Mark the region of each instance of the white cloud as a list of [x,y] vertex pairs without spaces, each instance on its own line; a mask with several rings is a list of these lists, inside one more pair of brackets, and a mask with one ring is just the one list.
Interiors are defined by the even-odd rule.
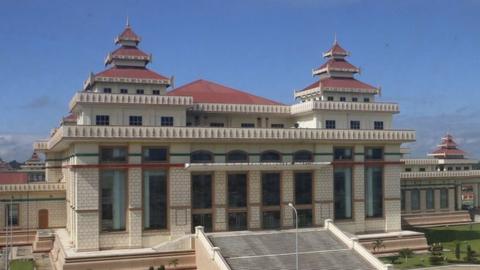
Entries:
[[33,149],[33,143],[34,141],[42,138],[42,135],[24,134],[4,133],[0,133],[0,157],[5,161],[18,160],[16,161],[23,162],[31,156]]

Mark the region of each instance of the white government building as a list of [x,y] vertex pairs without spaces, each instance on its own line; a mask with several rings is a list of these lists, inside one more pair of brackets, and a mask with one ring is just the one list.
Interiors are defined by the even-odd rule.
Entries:
[[[402,228],[401,214],[425,208],[411,204],[418,176],[415,167],[421,163],[442,162],[438,158],[427,161],[403,160],[402,143],[415,141],[415,131],[395,129],[392,125],[393,115],[399,113],[399,104],[375,101],[381,89],[359,81],[354,76],[361,71],[345,59],[350,55],[336,42],[324,55],[326,62],[312,71],[317,81],[294,94],[296,103],[287,105],[206,80],[198,80],[176,88],[171,87],[172,79],[146,68],[153,56],[139,49],[140,38],[128,25],[115,41],[118,46],[105,60],[106,70],[90,75],[81,90],[75,93],[69,104],[70,112],[52,132],[49,138],[35,143],[34,149],[46,155],[46,183],[31,183],[28,187],[16,186],[2,187],[4,202],[13,195],[19,218],[15,219],[15,228],[56,228],[54,245],[51,256],[57,269],[97,269],[91,261],[124,260],[115,250],[122,250],[121,256],[142,256],[134,258],[145,260],[148,249],[165,250],[178,257],[186,270],[192,253],[175,253],[173,246],[182,250],[196,226],[203,226],[204,232],[261,231],[294,228],[294,218],[289,202],[297,207],[299,227],[321,228],[327,223],[351,234],[400,232]],[[460,192],[443,182],[435,192],[434,209],[456,210],[451,197]],[[41,218],[38,212],[27,213],[35,223],[27,224],[21,213],[33,198],[39,198],[37,209],[44,211]],[[432,192],[422,189],[418,195],[420,200]],[[449,198],[448,208],[444,204],[444,195]],[[29,191],[29,200],[25,199],[25,191]],[[465,168],[472,163],[465,161]]]

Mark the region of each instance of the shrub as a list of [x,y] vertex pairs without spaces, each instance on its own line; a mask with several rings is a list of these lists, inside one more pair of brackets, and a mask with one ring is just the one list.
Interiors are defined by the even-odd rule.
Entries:
[[160,268],[159,266],[157,270],[165,270],[165,266],[163,265],[160,266]]
[[151,266],[150,265],[149,270],[155,270],[153,266]]
[[477,256],[478,258],[478,254],[473,250],[472,249],[470,244],[468,245],[467,246],[467,250],[466,255],[464,259],[464,260],[468,262],[473,263],[478,261]]
[[404,248],[399,251],[399,256],[403,257],[405,260],[405,262],[407,262],[409,257],[412,257],[413,253],[413,251],[412,250],[408,248]]
[[460,242],[456,242],[455,247],[455,256],[457,260],[460,260],[461,252],[461,246]]
[[441,256],[437,256],[433,255],[429,257],[429,260],[432,265],[439,265],[443,263],[444,258]]

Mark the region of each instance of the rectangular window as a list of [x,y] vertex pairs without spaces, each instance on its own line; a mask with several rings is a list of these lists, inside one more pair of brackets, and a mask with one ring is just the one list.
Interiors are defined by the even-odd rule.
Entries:
[[365,203],[366,217],[383,217],[383,167],[366,167],[365,170]]
[[104,146],[100,147],[100,161],[101,163],[106,162],[126,162],[127,160],[127,148],[125,147],[114,147],[116,146],[108,147],[102,147]]
[[171,116],[162,116],[161,119],[161,126],[174,126],[174,118]]
[[271,124],[271,128],[284,128],[284,124]]
[[243,208],[247,206],[247,175],[244,173],[237,174],[228,174],[228,208]]
[[107,115],[96,115],[96,125],[108,126],[109,124],[109,116]]
[[142,116],[129,116],[129,125],[132,126],[141,126],[142,124]]
[[377,130],[382,130],[384,129],[384,125],[383,121],[374,121],[374,129]]
[[334,160],[352,160],[353,158],[353,152],[352,148],[334,147]]
[[264,211],[262,215],[262,228],[267,230],[270,229],[279,229],[280,227],[280,211]]
[[419,168],[420,173],[421,172],[425,172],[427,170],[424,168]]
[[352,102],[358,102],[358,98],[356,97],[352,97]]
[[146,162],[167,162],[168,160],[168,149],[165,147],[148,147],[143,149],[143,161]]
[[335,200],[334,205],[335,209],[334,210],[335,219],[348,219],[352,218],[352,168],[335,168],[334,173],[334,196]]
[[340,101],[343,102],[345,102],[346,101],[346,97],[340,97]]
[[369,101],[370,103],[370,98],[364,98],[364,102],[368,103]]
[[275,206],[280,205],[280,174],[278,173],[263,173],[262,176],[262,204],[265,206]]
[[426,192],[426,208],[429,209],[434,209],[434,190],[432,189],[428,189],[424,192]]
[[335,120],[326,120],[325,123],[325,128],[328,129],[334,129],[336,128],[336,124]]
[[373,148],[365,148],[365,159],[368,160],[382,160],[383,158],[383,148],[376,148],[371,147]]
[[128,94],[128,89],[120,89],[120,93],[123,94]]
[[413,170],[410,168],[405,168],[405,172],[411,172]]
[[228,228],[230,231],[247,230],[247,212],[229,212],[228,215]]
[[103,91],[103,93],[111,93],[112,91],[112,89],[110,88],[104,88]]
[[350,121],[350,129],[358,129],[356,130],[360,129],[360,121],[356,120],[352,120],[354,121]]
[[5,226],[18,226],[19,224],[19,204],[7,204],[6,207],[5,216],[6,214],[5,221],[6,222]]
[[299,209],[297,210],[298,218],[298,227],[303,228],[308,227],[312,227],[313,223],[313,218],[312,209]]
[[144,171],[143,196],[144,203],[143,206],[143,224],[145,229],[167,229],[167,186],[166,171]]
[[461,170],[461,167],[457,166],[456,168],[455,166],[455,170]]
[[411,209],[414,210],[420,210],[420,191],[418,190],[411,190]]
[[192,175],[192,209],[210,209],[212,206],[212,176],[209,174],[200,174],[196,175]]
[[469,170],[470,169],[467,165],[466,167],[465,165],[464,170]]
[[160,95],[160,90],[152,90],[152,94],[155,95]]
[[114,231],[125,230],[126,210],[126,200],[127,196],[126,187],[126,181],[125,172],[121,170],[107,170],[100,173],[100,184],[101,188],[100,192],[101,204],[101,227],[102,231]]
[[255,124],[253,123],[241,123],[241,127],[244,128],[254,128],[255,126]]
[[192,217],[192,232],[195,232],[195,227],[198,226],[203,226],[205,232],[212,232],[213,229],[212,224],[212,214],[210,213],[207,213],[203,214],[193,214]]
[[308,172],[298,172],[300,173],[295,173],[294,178],[295,176],[295,203],[296,205],[307,204],[312,204],[312,173]]
[[142,89],[137,89],[136,92],[138,94],[142,94],[143,95],[144,94],[144,90]]
[[327,101],[334,101],[334,97],[332,96],[328,96],[327,99]]
[[440,190],[440,208],[444,209],[449,207],[448,192],[449,194],[448,189],[444,188]]
[[405,192],[406,194],[405,190],[401,190],[401,210],[404,211],[405,209],[406,204],[405,199]]
[[210,122],[210,127],[224,127],[224,123],[212,122],[211,124]]

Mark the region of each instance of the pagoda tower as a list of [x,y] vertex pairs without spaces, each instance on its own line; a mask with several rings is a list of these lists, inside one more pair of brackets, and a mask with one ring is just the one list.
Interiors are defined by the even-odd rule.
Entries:
[[[312,74],[319,78],[316,82],[295,93],[295,98],[303,102],[313,100],[323,100],[334,101],[336,96],[339,101],[351,101],[356,102],[360,101],[368,102],[373,101],[374,95],[380,94],[380,88],[374,87],[355,79],[355,74],[360,73],[360,68],[353,65],[345,59],[351,54],[339,45],[336,38],[332,46],[327,52],[323,53],[323,57],[327,60],[324,64],[317,68],[313,69]],[[357,97],[352,99],[355,95]]]
[[427,156],[430,156],[439,159],[464,159],[466,154],[463,150],[459,149],[457,144],[454,140],[452,135],[448,134],[446,136],[442,138],[441,143],[437,146],[439,147]]
[[[141,50],[137,47],[141,41],[141,37],[135,33],[127,21],[125,28],[122,33],[115,38],[115,44],[119,46],[117,49],[107,55],[105,62],[106,70],[95,74],[91,74],[84,84],[84,91],[102,92],[111,93],[132,94],[137,93],[135,89],[143,89],[142,93],[149,94],[153,92],[148,89],[155,89],[154,94],[165,94],[167,86],[170,86],[170,79],[153,71],[148,69],[147,66],[152,60],[152,55]],[[123,86],[117,87],[119,83]]]

